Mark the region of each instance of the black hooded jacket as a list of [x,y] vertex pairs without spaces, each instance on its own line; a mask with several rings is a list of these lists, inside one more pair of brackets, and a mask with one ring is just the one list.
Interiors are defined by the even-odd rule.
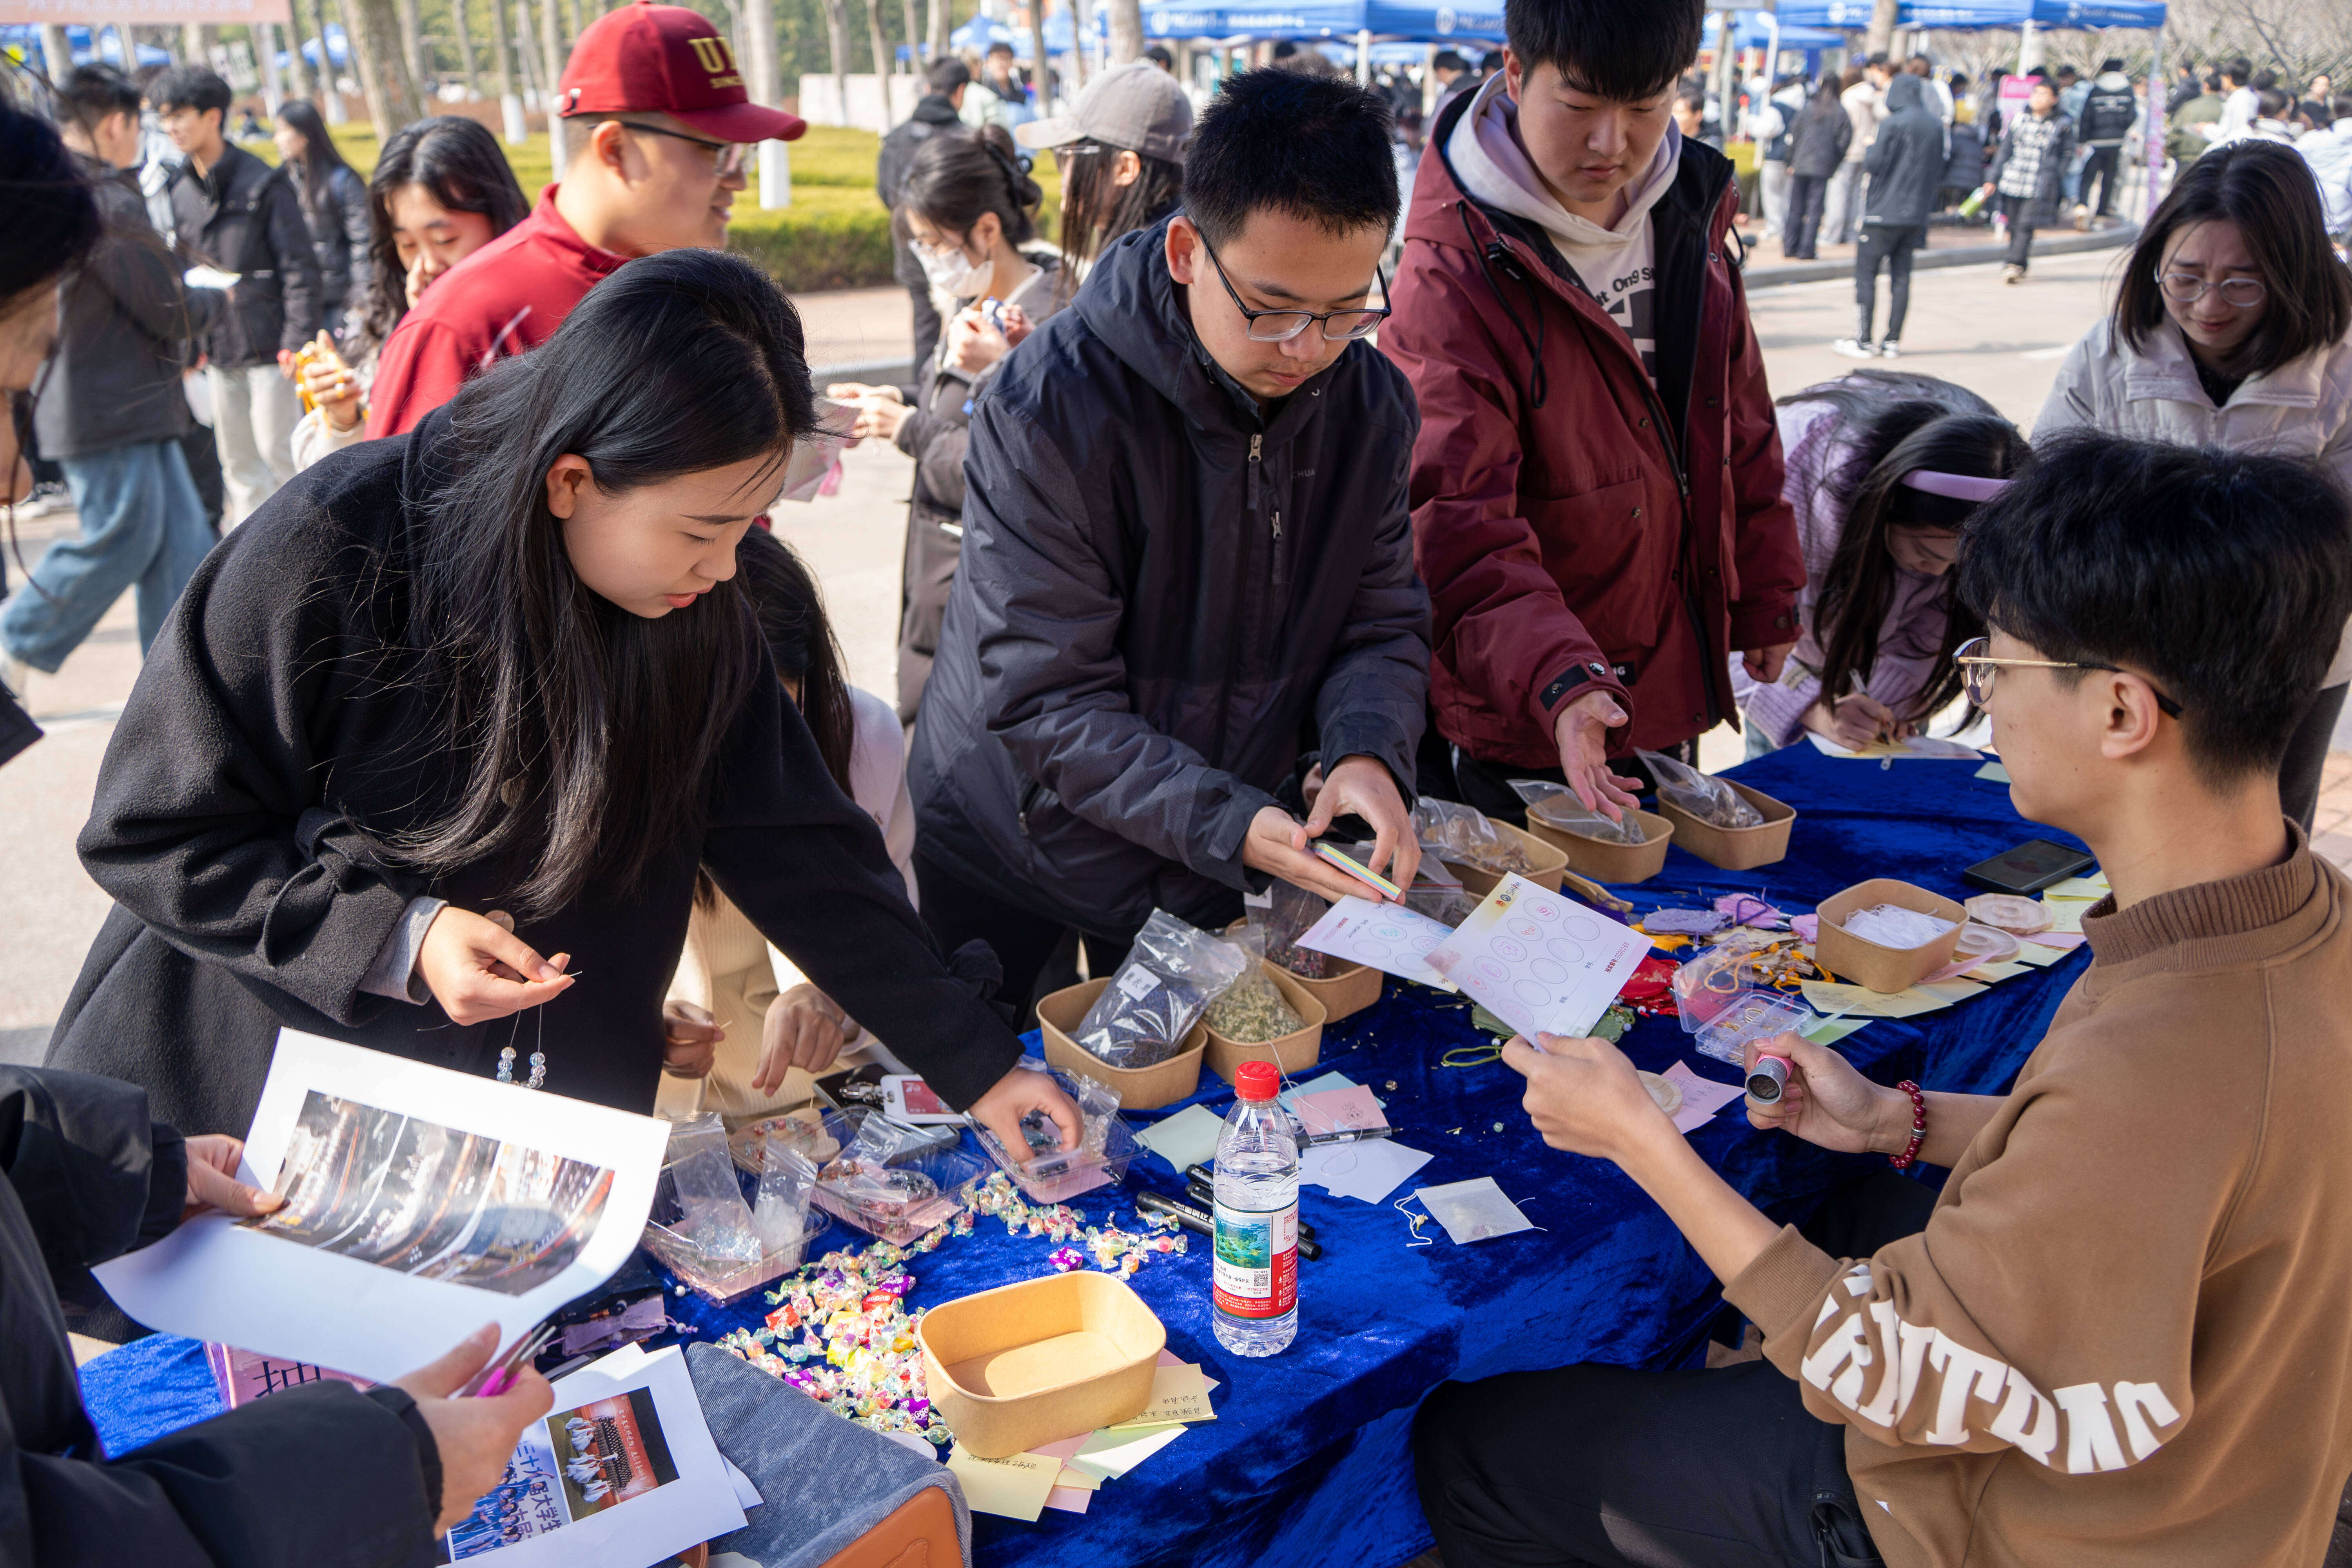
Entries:
[[1888,110],[1863,160],[1867,179],[1864,223],[1874,226],[1924,226],[1933,208],[1946,165],[1947,150],[1942,125],[1923,79],[1906,74],[1894,77],[1885,93]]
[[1378,757],[1409,796],[1425,711],[1430,605],[1413,564],[1406,480],[1419,417],[1406,378],[1367,342],[1352,342],[1328,369],[1266,410],[1208,358],[1165,265],[1166,221],[1113,244],[1072,302],[1008,356],[971,416],[961,559],[908,768],[925,857],[1021,906],[1108,934],[1133,931],[1157,905],[1197,922],[1238,910],[1244,835],[1304,752]]
[[947,96],[932,93],[920,100],[907,121],[894,128],[884,137],[877,159],[876,194],[893,213],[894,278],[898,282],[913,288],[924,285],[926,276],[894,216],[908,171],[921,145],[936,133],[961,125],[955,106]]

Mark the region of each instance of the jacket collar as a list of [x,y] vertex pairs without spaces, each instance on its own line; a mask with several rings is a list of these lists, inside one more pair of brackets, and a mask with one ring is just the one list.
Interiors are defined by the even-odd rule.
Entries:
[[1373,352],[1364,342],[1350,342],[1330,366],[1293,391],[1271,414],[1214,362],[1198,338],[1166,264],[1165,237],[1172,215],[1150,227],[1125,235],[1104,252],[1068,307],[1108,349],[1196,426],[1239,435],[1262,434],[1276,445],[1294,437],[1317,411],[1320,395],[1340,376],[1353,373],[1361,355]]
[[515,232],[527,230],[544,246],[573,255],[586,268],[606,276],[621,268],[630,258],[591,244],[577,233],[556,209],[555,199],[561,182],[545,186],[537,205]]
[[929,94],[919,100],[910,115],[911,120],[928,124],[943,125],[959,123],[960,117],[954,106],[946,97],[937,94]]
[[[2142,347],[2137,351],[2119,342],[2126,360],[2125,394],[2126,401],[2169,401],[2210,404],[2184,336],[2168,316],[2147,334]],[[2316,352],[2300,357],[2274,370],[2248,377],[2229,399],[2228,406],[2254,405],[2316,408],[2322,399],[2326,354]]]

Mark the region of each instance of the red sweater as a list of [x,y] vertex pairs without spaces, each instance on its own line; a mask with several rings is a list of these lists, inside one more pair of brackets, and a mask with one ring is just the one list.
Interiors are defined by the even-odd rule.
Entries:
[[555,211],[556,184],[550,184],[531,215],[440,278],[386,340],[372,387],[365,435],[371,438],[402,434],[454,395],[466,378],[503,357],[518,354],[546,342],[587,291],[630,258],[587,244]]

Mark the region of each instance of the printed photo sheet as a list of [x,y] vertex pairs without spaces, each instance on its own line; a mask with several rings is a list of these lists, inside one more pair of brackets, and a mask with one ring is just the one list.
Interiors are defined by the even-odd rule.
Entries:
[[162,1330],[388,1382],[436,1358],[487,1321],[497,1320],[507,1345],[568,1301],[598,1287],[630,1257],[643,1231],[668,1134],[663,1121],[283,1030],[247,1142],[244,1178],[288,1200],[276,1214],[243,1223],[209,1214],[98,1270],[108,1291],[134,1319]]
[[485,1568],[532,1568],[536,1564],[663,1563],[690,1546],[741,1528],[746,1520],[733,1477],[708,1431],[681,1351],[673,1347],[654,1354],[614,1355],[556,1382],[551,1413],[525,1431],[499,1483],[441,1541],[441,1562],[490,1558]]

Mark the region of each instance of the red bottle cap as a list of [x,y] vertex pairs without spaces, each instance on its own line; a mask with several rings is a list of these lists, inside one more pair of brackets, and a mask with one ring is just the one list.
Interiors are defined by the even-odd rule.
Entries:
[[1242,1100],[1253,1102],[1271,1101],[1276,1099],[1280,1085],[1280,1074],[1275,1064],[1260,1061],[1242,1063],[1235,1075],[1234,1082],[1238,1096]]

